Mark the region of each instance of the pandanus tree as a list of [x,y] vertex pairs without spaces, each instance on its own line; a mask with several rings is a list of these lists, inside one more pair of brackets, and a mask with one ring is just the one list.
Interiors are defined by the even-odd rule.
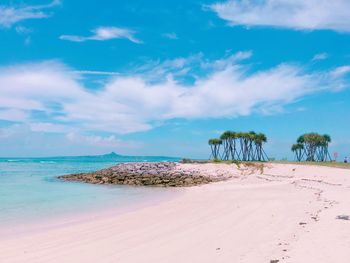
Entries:
[[295,159],[300,162],[302,160],[303,156],[304,148],[303,144],[299,143],[295,144],[293,144],[291,148],[291,149],[294,153],[295,155]]
[[242,133],[241,135],[243,139],[242,142],[243,142],[242,155],[242,160],[245,161],[249,161],[251,156],[251,151],[252,141],[254,137],[254,132],[250,132],[248,133]]
[[309,133],[303,135],[304,140],[304,144],[307,151],[307,161],[314,161],[317,159],[316,156],[317,149],[321,143],[323,137],[316,133]]
[[317,133],[311,132],[313,133],[307,133],[300,136],[297,140],[297,144],[292,146],[292,150],[296,155],[296,159],[301,162],[304,158],[307,161],[326,161],[331,159],[328,149],[329,144],[331,141],[331,137],[328,135],[321,135]]
[[331,144],[331,137],[328,135],[326,134],[321,137],[323,137],[320,144],[319,151],[318,156],[319,154],[319,160],[324,161],[331,160],[331,157],[328,149],[329,145],[330,142]]
[[220,139],[211,139],[208,141],[208,145],[209,144],[211,148],[211,153],[212,151],[211,155],[214,160],[215,160],[219,159],[220,153],[220,147],[222,143],[222,140]]
[[263,144],[267,142],[267,138],[265,134],[261,133],[258,133],[255,138],[256,152],[256,156],[257,160],[263,161],[267,161],[268,159],[268,158],[263,148]]
[[221,157],[224,160],[229,160],[231,147],[232,147],[231,138],[231,132],[229,131],[225,131],[220,137],[221,141],[222,139],[223,147],[223,153]]
[[[225,131],[220,137],[220,139],[212,139],[208,141],[211,146],[212,152],[212,156],[215,160],[220,156],[224,160],[230,160],[253,161],[264,161],[269,160],[263,148],[263,144],[267,142],[267,139],[265,135],[261,133],[258,134],[253,131],[247,132],[241,132]],[[219,151],[220,147],[215,147],[216,140],[220,140],[223,145],[223,151],[221,155],[216,152]]]

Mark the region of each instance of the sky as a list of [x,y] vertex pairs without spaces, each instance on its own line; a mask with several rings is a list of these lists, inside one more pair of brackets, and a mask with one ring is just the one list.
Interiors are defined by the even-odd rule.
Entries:
[[350,155],[350,88],[350,2],[346,0],[182,0],[175,1],[107,0],[0,0],[0,157],[27,156],[89,155],[113,152],[128,155],[155,155],[194,158],[208,158],[210,154],[208,139],[218,137],[224,130],[264,132],[269,140],[265,147],[269,156],[277,159],[292,158],[291,146],[301,134],[308,132],[328,134],[332,137],[331,154],[338,151],[340,158]]

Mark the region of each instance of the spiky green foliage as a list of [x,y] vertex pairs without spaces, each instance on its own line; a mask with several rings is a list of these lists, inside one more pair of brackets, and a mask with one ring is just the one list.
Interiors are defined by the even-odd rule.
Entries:
[[209,144],[211,148],[212,154],[211,154],[213,159],[215,160],[219,159],[220,147],[221,143],[222,145],[222,140],[220,139],[213,138],[215,139],[210,139],[208,140],[208,144]]
[[297,144],[292,145],[292,150],[295,154],[297,161],[301,161],[305,159],[305,161],[324,161],[331,160],[331,158],[328,150],[328,146],[331,141],[331,137],[328,135],[321,135],[312,131],[311,133],[307,133],[302,135],[297,138]]
[[304,145],[301,143],[296,143],[298,144],[293,144],[291,148],[291,150],[295,153],[295,157],[297,161],[301,161],[303,156]]
[[304,149],[304,148],[303,144],[299,143],[295,144],[293,144],[291,148],[292,151],[294,152],[298,150]]
[[218,145],[222,144],[222,140],[220,139],[209,139],[208,144],[213,145]]
[[[266,134],[261,133],[257,133],[253,131],[247,132],[242,132],[226,131],[220,135],[220,139],[223,146],[223,150],[220,156],[222,160],[228,161],[228,160],[251,161],[266,161],[269,159],[263,149],[263,144],[267,142]],[[217,158],[220,154],[217,154],[216,149],[217,151],[218,147],[212,147],[217,144],[216,139],[209,140],[209,145],[211,145],[212,153],[212,158]]]

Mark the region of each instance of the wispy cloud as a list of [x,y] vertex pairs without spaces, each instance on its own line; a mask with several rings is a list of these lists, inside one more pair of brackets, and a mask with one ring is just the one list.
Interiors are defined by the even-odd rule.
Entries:
[[136,149],[139,150],[144,147],[144,143],[139,141],[121,139],[113,135],[95,135],[82,132],[70,131],[67,132],[67,126],[63,127],[57,125],[53,125],[49,123],[34,123],[30,125],[26,124],[16,124],[6,127],[0,127],[0,155],[8,157],[21,155],[22,156],[42,156],[44,151],[46,155],[52,156],[71,155],[102,154],[107,152],[116,151],[125,154],[132,154]]
[[178,37],[176,33],[175,32],[171,32],[169,33],[165,33],[164,32],[163,37],[174,40],[178,39]]
[[93,75],[110,76],[117,76],[121,74],[117,72],[102,71],[98,71],[84,70],[74,70],[76,71],[72,71],[72,73],[80,75]]
[[60,133],[65,132],[67,131],[67,127],[65,125],[43,122],[33,122],[35,123],[30,123],[29,126],[31,131],[36,132],[55,133]]
[[312,61],[318,61],[327,59],[329,56],[327,53],[321,53],[314,55],[314,57],[312,59]]
[[[251,66],[240,62],[251,57],[251,52],[242,52],[220,59],[211,61],[199,56],[168,61],[158,65],[157,81],[149,81],[149,76],[155,73],[145,67],[142,73],[111,76],[102,88],[93,91],[85,87],[79,80],[79,76],[71,69],[57,62],[48,62],[2,68],[0,72],[0,118],[21,123],[34,124],[33,129],[40,130],[74,129],[92,132],[130,133],[149,130],[160,123],[176,118],[184,119],[229,118],[257,113],[266,114],[279,113],[284,106],[294,102],[310,94],[336,90],[346,87],[344,76],[349,70],[348,66],[340,67],[332,71],[311,71],[294,64],[282,64],[268,69],[251,72]],[[187,74],[194,74],[195,82],[183,83],[180,78]],[[186,73],[186,68],[197,68],[202,70],[200,74]]]
[[10,6],[0,5],[0,27],[3,27],[8,28],[19,22],[30,19],[39,19],[46,18],[50,16],[50,13],[45,12],[45,10],[51,8],[60,4],[60,0],[55,0],[51,2],[51,3],[43,5],[28,5],[19,7],[15,6]]
[[17,33],[22,35],[26,35],[32,32],[32,30],[26,27],[22,26],[16,26],[15,29]]
[[97,147],[106,147],[110,148],[112,147],[116,148],[120,148],[122,147],[131,149],[134,148],[134,149],[142,147],[143,145],[142,143],[134,141],[125,141],[117,138],[113,135],[107,136],[106,137],[94,135],[83,135],[72,132],[66,134],[66,138],[73,143],[80,144],[86,144],[91,145]]
[[330,1],[324,0],[263,0],[259,1],[249,0],[230,0],[223,2],[219,2],[209,6],[210,9],[217,13],[219,17],[229,22],[231,26],[243,25],[246,26],[267,26],[288,28],[300,30],[316,30],[320,29],[333,30],[341,32],[350,32],[350,1],[346,0],[334,0]]
[[345,75],[350,73],[350,65],[346,65],[344,66],[338,67],[334,69],[331,73],[332,76],[335,77],[341,77]]
[[135,32],[131,30],[123,28],[113,27],[98,27],[98,28],[91,30],[93,34],[89,36],[67,35],[61,35],[60,38],[62,40],[77,42],[92,41],[90,40],[97,41],[103,41],[115,39],[127,39],[132,42],[139,44],[143,43],[142,42],[134,36]]

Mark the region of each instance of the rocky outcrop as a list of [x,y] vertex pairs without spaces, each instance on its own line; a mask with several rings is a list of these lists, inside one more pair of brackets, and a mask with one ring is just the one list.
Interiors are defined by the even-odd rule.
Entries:
[[77,181],[96,184],[110,184],[144,186],[180,187],[192,186],[225,180],[231,177],[227,174],[220,174],[212,175],[204,172],[200,169],[187,168],[182,164],[171,162],[143,162],[141,163],[122,163],[109,168],[89,173],[83,173],[60,176],[59,178],[68,181]]

